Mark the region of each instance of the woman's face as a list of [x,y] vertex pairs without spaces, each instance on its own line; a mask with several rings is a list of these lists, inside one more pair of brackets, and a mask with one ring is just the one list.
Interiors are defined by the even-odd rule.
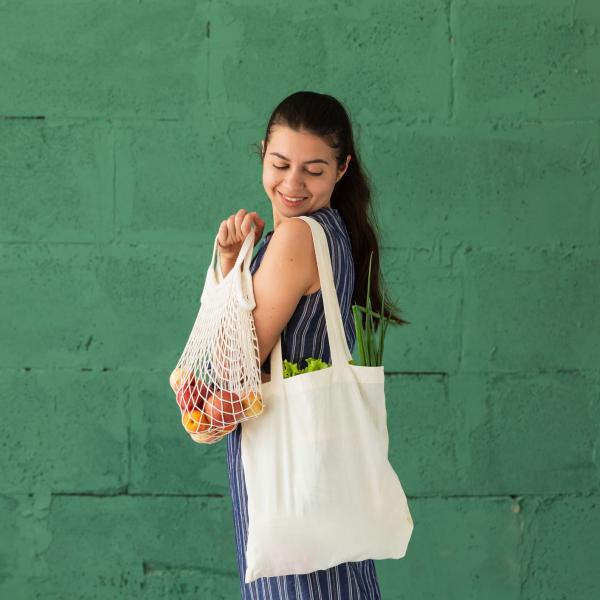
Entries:
[[[351,156],[347,156],[345,165],[338,171],[334,151],[319,137],[304,131],[296,131],[284,126],[274,126],[265,152],[264,139],[262,143],[264,156],[263,165],[263,186],[272,203],[275,228],[284,219],[312,213],[324,207],[331,207],[330,200],[335,185],[345,172]],[[292,203],[291,199],[301,199],[296,203]]]

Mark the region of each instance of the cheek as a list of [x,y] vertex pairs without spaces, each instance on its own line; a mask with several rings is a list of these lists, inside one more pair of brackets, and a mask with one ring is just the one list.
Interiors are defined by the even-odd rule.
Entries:
[[326,194],[330,193],[333,188],[333,183],[329,179],[323,176],[317,179],[311,184],[315,194]]
[[281,181],[281,177],[278,173],[271,170],[264,170],[263,173],[263,185],[267,188],[271,188],[277,185]]

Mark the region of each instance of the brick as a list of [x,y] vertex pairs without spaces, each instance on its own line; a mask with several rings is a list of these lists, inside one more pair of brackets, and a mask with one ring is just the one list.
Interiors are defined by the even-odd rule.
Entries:
[[373,149],[366,152],[363,158],[368,165],[372,164],[375,187],[375,209],[380,226],[382,243],[386,248],[403,251],[409,261],[427,259],[434,264],[451,264],[456,251],[467,245],[480,246],[522,247],[557,243],[596,244],[600,238],[600,203],[597,198],[600,187],[600,124],[544,123],[508,128],[495,125],[486,127],[471,125],[437,125],[399,128],[368,126],[369,137]]
[[[449,378],[449,395],[453,406],[460,406],[460,417],[455,417],[459,428],[455,433],[454,453],[458,467],[456,485],[450,488],[450,493],[511,495],[520,494],[535,494],[549,496],[566,493],[597,493],[600,487],[596,448],[600,430],[600,405],[597,400],[600,392],[600,379],[595,373],[567,372],[493,374],[463,374]],[[436,430],[435,442],[440,435]]]
[[239,594],[233,526],[230,502],[220,498],[202,498],[167,496],[70,497],[54,497],[46,523],[52,539],[41,559],[47,564],[48,574],[45,580],[39,582],[36,589],[47,598],[75,598],[83,593],[98,598],[212,598],[224,600]]
[[401,326],[388,324],[385,334],[383,361],[386,373],[427,372],[454,373],[460,362],[460,345],[462,321],[463,284],[460,278],[454,276],[449,266],[440,263],[439,255],[418,249],[402,250],[385,249],[381,254],[382,275],[386,285],[386,299],[393,301],[409,324]]
[[54,3],[51,9],[32,0],[19,2],[18,11],[6,5],[0,7],[0,53],[3,57],[3,84],[0,91],[0,113],[6,115],[43,115],[47,117],[91,118],[101,116],[124,118],[183,118],[195,113],[207,99],[208,43],[206,32],[208,2],[182,1],[173,6],[154,1],[141,6],[137,3],[123,2],[100,3],[76,2]]
[[54,371],[42,369],[29,371],[0,370],[0,396],[5,399],[5,409],[0,423],[1,447],[0,470],[3,474],[0,483],[0,493],[23,493],[38,487],[61,492],[109,491],[122,488],[128,481],[128,413],[126,391],[127,381],[123,374],[116,372],[87,372],[75,370]]
[[0,221],[0,242],[109,242],[113,237],[113,144],[111,131],[107,124],[89,123],[52,124],[43,120],[0,120],[0,166],[2,170],[2,217]]
[[518,0],[478,3],[467,0],[456,0],[453,4],[452,27],[455,63],[455,108],[458,120],[473,123],[498,119],[517,121],[522,119],[543,120],[598,119],[600,115],[600,74],[598,67],[600,52],[599,7],[586,1],[578,11],[577,4],[557,0]]
[[522,519],[518,512],[518,505],[509,498],[462,498],[420,498],[412,500],[409,505],[414,523],[414,528],[406,555],[403,559],[376,561],[382,597],[391,600],[408,600],[412,598],[426,598],[430,600],[463,600],[467,598],[484,598],[488,600],[519,600],[520,566],[516,558],[521,536],[520,526]]
[[417,497],[428,495],[459,493],[462,489],[461,473],[462,469],[459,439],[463,433],[461,408],[453,405],[447,391],[447,377],[442,375],[423,375],[387,376],[385,384],[388,433],[389,437],[389,460],[400,481],[407,496]]
[[3,367],[127,368],[166,369],[169,364],[175,365],[189,335],[199,308],[199,301],[209,262],[197,258],[207,256],[207,247],[115,246],[102,247],[58,245],[40,246],[0,245],[0,258],[11,278],[11,286],[0,286],[0,312],[10,316],[0,322],[0,339],[12,340],[10,345],[0,345],[0,355]]
[[18,600],[27,600],[33,597],[34,587],[29,580],[33,571],[39,573],[40,563],[33,560],[36,554],[36,538],[43,537],[38,535],[41,531],[39,513],[34,510],[34,499],[26,495],[5,496],[0,495],[0,550],[0,597]]
[[[450,85],[449,54],[445,3],[441,0],[431,0],[425,4],[379,2],[370,4],[322,5],[317,12],[308,10],[306,14],[291,14],[288,9],[271,6],[236,6],[227,25],[228,43],[211,47],[211,60],[222,66],[212,76],[211,98],[216,104],[225,103],[251,119],[265,111],[264,89],[295,88],[298,81],[324,81],[342,97],[348,98],[348,104],[357,119],[384,122],[398,118],[430,118],[431,114],[447,115]],[[354,48],[350,69],[340,69],[339,58],[350,48]],[[274,39],[287,41],[281,52],[273,53]],[[265,57],[269,57],[269,68],[263,69],[257,78],[257,66],[264,63]],[[289,70],[290,58],[295,68]],[[302,60],[294,60],[301,54]]]
[[565,598],[576,600],[587,600],[598,596],[600,592],[600,584],[598,580],[598,539],[600,535],[600,525],[599,496],[559,496],[541,499],[535,498],[524,500],[524,514],[528,523],[524,537],[523,551],[520,560],[523,565],[523,582],[521,598],[525,600],[551,600]]
[[598,370],[597,341],[600,337],[600,281],[597,276],[598,270],[597,247],[561,244],[548,247],[512,248],[488,248],[457,253],[456,267],[464,279],[463,331],[460,370],[464,372],[527,372],[555,370]]
[[200,239],[211,245],[200,257],[208,266],[213,245],[220,223],[241,208],[245,208],[248,212],[257,211],[265,221],[272,221],[272,206],[262,187],[260,176],[261,164],[252,147],[252,143],[260,143],[256,131],[235,129],[235,142],[229,134],[224,134],[225,124],[214,124],[206,118],[194,124],[156,123],[143,123],[119,126],[116,131],[116,157],[117,167],[116,186],[117,220],[120,238],[131,243],[197,244]]

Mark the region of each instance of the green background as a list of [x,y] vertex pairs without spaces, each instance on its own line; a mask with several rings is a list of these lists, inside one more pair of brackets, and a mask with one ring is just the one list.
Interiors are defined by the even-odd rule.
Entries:
[[376,561],[383,599],[469,600],[592,599],[599,596],[598,543],[600,536],[600,4],[595,0],[454,0],[258,2],[83,0],[0,0],[0,395],[0,597],[4,599],[238,598],[239,590],[224,440],[213,446],[196,445],[184,434],[168,380],[192,325],[218,224],[240,208],[258,211],[272,229],[272,210],[262,187],[260,163],[252,145],[260,141],[271,109],[290,92],[310,90],[333,94],[349,107],[359,151],[373,184],[375,213],[381,226],[384,277],[410,326],[388,328],[385,361],[391,461],[407,493],[415,527],[405,559]]

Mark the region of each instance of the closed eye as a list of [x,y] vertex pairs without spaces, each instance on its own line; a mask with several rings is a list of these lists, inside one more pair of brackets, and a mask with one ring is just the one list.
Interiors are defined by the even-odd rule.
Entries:
[[[314,172],[307,171],[310,175],[317,176],[319,176],[323,174],[323,172],[316,173]],[[287,166],[282,166],[272,165],[276,168],[281,170],[287,168]]]

